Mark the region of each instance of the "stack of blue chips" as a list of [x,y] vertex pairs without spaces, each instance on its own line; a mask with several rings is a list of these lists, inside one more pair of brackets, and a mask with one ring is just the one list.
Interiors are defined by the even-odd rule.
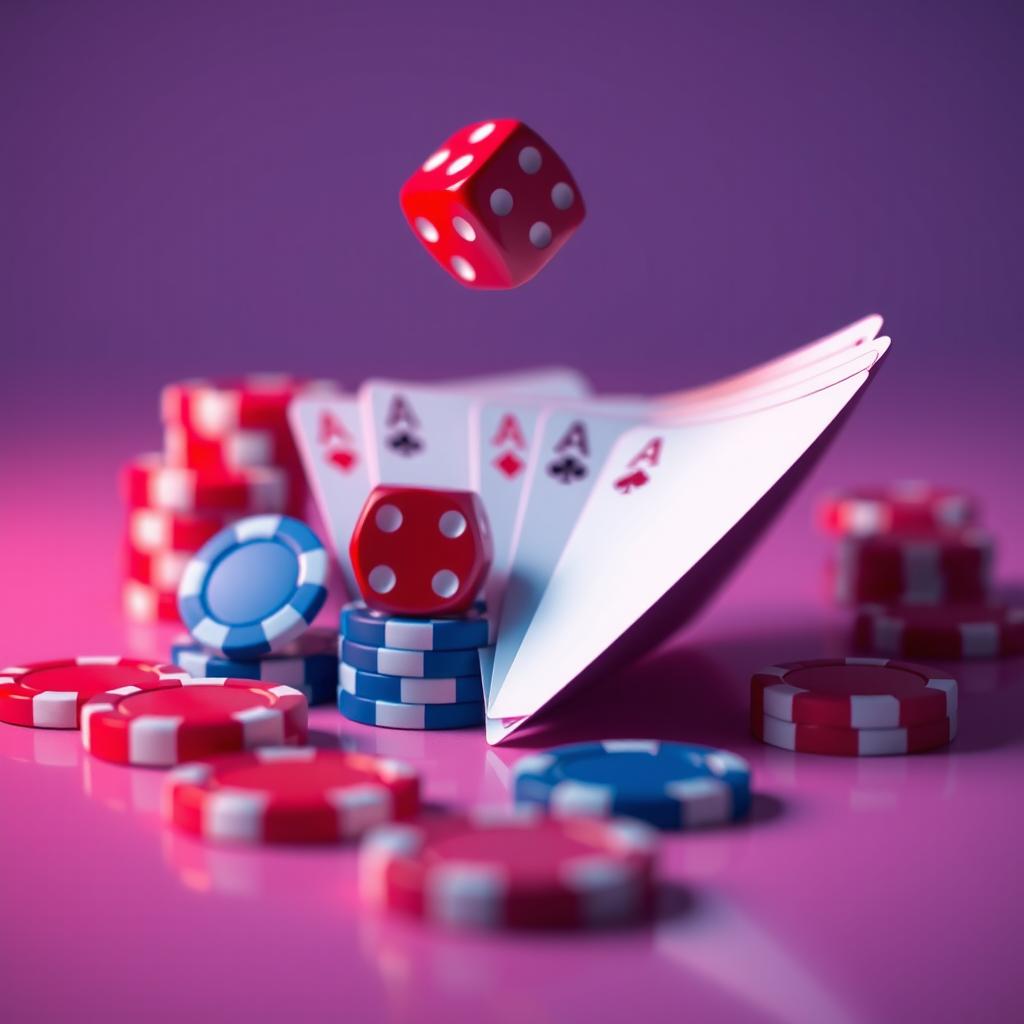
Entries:
[[418,618],[393,616],[371,610],[358,601],[343,607],[340,618],[338,685],[338,707],[347,718],[362,724],[401,729],[449,729],[483,725],[484,706],[478,649],[488,643],[489,622],[480,607],[459,618]]
[[260,515],[244,518],[224,528],[199,549],[187,565],[178,592],[179,613],[191,636],[178,639],[171,647],[171,660],[195,678],[218,677],[259,680],[289,685],[303,693],[310,705],[327,702],[333,698],[338,667],[334,630],[309,628],[326,599],[327,553],[308,525],[281,515]]
[[171,645],[171,661],[195,678],[219,677],[260,680],[292,686],[304,694],[310,706],[330,702],[334,697],[338,672],[337,639],[333,629],[316,627],[310,629],[280,651],[249,658],[227,658],[211,652],[190,637],[180,637]]

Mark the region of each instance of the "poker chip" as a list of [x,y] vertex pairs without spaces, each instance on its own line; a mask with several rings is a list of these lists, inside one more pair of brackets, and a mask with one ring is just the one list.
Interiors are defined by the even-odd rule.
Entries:
[[533,809],[479,811],[466,815],[441,816],[377,828],[364,839],[359,856],[360,895],[369,903],[450,926],[484,928],[590,928],[636,921],[651,912],[656,833],[644,824],[630,820],[564,819],[544,818]]
[[990,588],[994,546],[991,538],[977,529],[955,533],[907,534],[845,539],[840,545],[836,585],[836,598],[843,603],[860,602],[916,604],[965,603],[984,602]]
[[978,509],[973,498],[955,489],[936,487],[922,482],[899,482],[887,487],[860,488],[828,495],[821,504],[820,523],[830,533],[852,536],[867,536],[905,531],[924,531],[962,528],[975,522]]
[[164,431],[164,454],[168,465],[189,467],[206,470],[226,471],[270,465],[287,465],[293,463],[297,469],[296,453],[289,433],[284,425],[278,430],[264,429],[232,430],[215,439],[204,437],[180,425],[167,425]]
[[796,752],[838,756],[885,756],[921,753],[948,745],[956,736],[956,716],[894,728],[869,728],[851,729],[809,725],[776,719],[769,715],[752,715],[752,734],[769,745]]
[[189,513],[203,509],[238,513],[277,512],[284,508],[288,500],[288,477],[284,470],[275,466],[252,467],[234,472],[211,472],[182,467],[167,466],[160,454],[151,453],[139,456],[124,467],[122,478],[125,500],[130,507],[143,507],[181,513]]
[[306,743],[307,734],[307,701],[294,687],[242,679],[183,677],[146,690],[130,685],[86,700],[81,709],[82,745],[93,755],[109,761],[142,766],[167,766],[216,754],[235,752],[261,746]]
[[122,601],[124,614],[133,621],[145,623],[170,622],[180,623],[176,591],[161,591],[150,585],[129,578],[124,581],[122,589]]
[[957,717],[957,682],[936,670],[913,664],[874,658],[845,658],[795,662],[765,668],[751,679],[751,717],[756,721],[764,714],[780,720],[808,725],[844,729],[886,729],[929,723]]
[[267,515],[244,518],[224,529],[202,547],[190,561],[178,591],[178,608],[182,619],[194,639],[216,653],[232,658],[250,658],[281,649],[307,629],[327,598],[328,555],[316,535],[303,522],[287,517]]
[[188,552],[171,550],[147,552],[142,552],[129,547],[125,556],[125,570],[128,578],[147,584],[161,591],[175,591],[180,583],[189,560],[193,556]]
[[278,652],[246,660],[225,658],[212,653],[189,637],[178,639],[171,647],[171,660],[193,677],[227,677],[258,680],[289,685],[302,692],[311,706],[333,700],[336,690],[338,673],[337,640],[333,629],[312,628]]
[[0,669],[0,721],[16,725],[49,729],[78,729],[81,705],[97,695],[131,686],[140,691],[162,685],[164,681],[184,678],[188,675],[177,666],[115,656],[81,656],[73,659],[62,659]]
[[144,507],[131,509],[128,519],[128,544],[136,551],[149,553],[173,551],[180,552],[193,552],[227,525],[230,517],[213,513],[197,516]]
[[184,426],[205,438],[220,438],[229,432],[243,429],[275,427],[284,424],[288,405],[297,395],[336,391],[335,382],[304,379],[285,374],[253,374],[238,378],[221,380],[193,379],[165,386],[161,394],[161,417],[164,423]]
[[352,721],[365,725],[398,729],[435,730],[465,728],[483,725],[484,719],[484,701],[462,703],[434,704],[400,703],[381,700],[372,700],[354,695],[343,688],[339,688],[337,697],[340,712]]
[[478,610],[457,618],[414,618],[390,615],[370,610],[361,602],[352,602],[342,609],[340,623],[341,632],[347,639],[363,645],[423,651],[462,650],[480,647],[488,643],[489,622]]
[[163,801],[165,818],[179,828],[209,840],[240,843],[286,842],[327,843],[354,839],[376,825],[412,817],[419,810],[419,779],[414,769],[400,762],[363,754],[307,747],[262,747],[255,750],[181,765],[167,775]]
[[663,829],[681,829],[732,821],[745,817],[750,809],[750,768],[746,761],[730,751],[692,744],[641,740],[618,740],[567,745],[522,758],[514,767],[514,793],[517,803],[539,805],[556,817],[597,817],[626,816],[642,820]]
[[866,605],[860,608],[854,627],[855,643],[861,648],[892,657],[919,657],[943,659],[994,658],[1024,653],[1024,606],[993,603],[970,605],[951,605],[934,607]]
[[362,671],[392,676],[438,678],[480,675],[479,654],[478,649],[432,651],[406,650],[380,646],[365,645],[343,638],[340,643],[340,655],[343,662]]
[[371,700],[396,703],[427,704],[478,703],[482,700],[482,681],[480,676],[459,676],[444,678],[398,677],[360,671],[342,662],[338,667],[338,684],[341,689],[355,696]]

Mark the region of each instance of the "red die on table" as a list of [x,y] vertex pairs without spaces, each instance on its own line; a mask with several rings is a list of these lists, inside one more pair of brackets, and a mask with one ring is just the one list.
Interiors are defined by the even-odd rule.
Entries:
[[358,585],[367,606],[386,613],[425,616],[454,614],[467,610],[477,597],[493,559],[493,544],[485,510],[476,493],[397,486],[378,486],[371,492],[356,523],[350,545],[350,557]]
[[426,249],[457,281],[474,288],[509,289],[529,281],[554,255],[584,219],[585,207],[576,182],[564,162],[538,134],[518,120],[505,119],[475,123],[453,134],[407,181],[399,194],[403,213]]

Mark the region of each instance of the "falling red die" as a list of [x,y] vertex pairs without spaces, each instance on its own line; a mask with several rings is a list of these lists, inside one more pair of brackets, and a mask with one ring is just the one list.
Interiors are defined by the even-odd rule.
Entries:
[[386,613],[425,616],[455,614],[466,610],[472,605],[485,580],[493,558],[493,544],[486,514],[478,495],[471,492],[380,485],[371,492],[359,516],[350,542],[350,558],[358,586],[367,606]]
[[508,289],[525,283],[544,267],[585,218],[585,207],[577,185],[565,162],[537,133],[515,118],[473,123],[450,136],[411,176],[400,191],[400,204],[408,223],[425,248],[452,277],[469,288]]

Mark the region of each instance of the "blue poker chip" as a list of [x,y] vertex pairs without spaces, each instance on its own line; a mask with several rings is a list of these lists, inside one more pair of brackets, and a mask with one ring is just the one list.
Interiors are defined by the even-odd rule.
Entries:
[[179,615],[195,640],[213,652],[232,659],[247,659],[279,650],[306,630],[327,598],[328,557],[323,546],[310,528],[296,519],[275,515],[261,515],[240,519],[212,537],[187,564],[178,592]]
[[426,704],[478,703],[483,699],[481,678],[477,676],[458,676],[443,678],[398,677],[360,671],[342,662],[338,667],[338,687],[355,696],[398,703]]
[[484,720],[484,703],[422,704],[400,703],[362,698],[339,688],[338,693],[338,706],[341,713],[352,721],[362,724],[387,728],[429,730],[465,728],[482,725]]
[[746,816],[750,808],[750,768],[746,761],[730,751],[691,744],[645,740],[614,740],[563,746],[521,759],[514,767],[514,795],[517,803],[541,805],[557,817],[588,816],[597,817],[630,816],[664,829],[681,829],[736,820]]
[[310,705],[333,701],[336,692],[338,667],[336,635],[332,629],[313,628],[278,652],[247,660],[227,659],[211,653],[190,639],[182,639],[171,645],[171,661],[195,678],[223,677],[258,680],[290,685],[304,694]]
[[480,676],[479,650],[431,651],[403,650],[389,647],[364,645],[343,638],[340,642],[340,658],[342,662],[362,671],[391,676],[439,678],[454,676]]
[[362,602],[352,602],[341,610],[340,627],[342,635],[355,642],[365,645],[423,651],[464,650],[487,645],[490,622],[478,608],[464,616],[456,618],[416,618],[396,616],[370,610]]

